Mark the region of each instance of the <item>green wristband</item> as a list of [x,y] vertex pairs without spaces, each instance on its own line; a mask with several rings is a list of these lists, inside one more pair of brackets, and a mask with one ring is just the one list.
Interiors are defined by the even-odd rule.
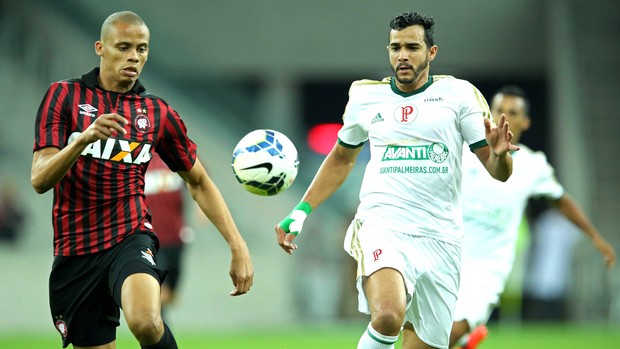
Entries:
[[299,234],[303,226],[303,223],[306,218],[312,211],[312,209],[309,203],[303,201],[298,203],[288,216],[279,223],[279,225],[287,234],[290,233],[295,235]]

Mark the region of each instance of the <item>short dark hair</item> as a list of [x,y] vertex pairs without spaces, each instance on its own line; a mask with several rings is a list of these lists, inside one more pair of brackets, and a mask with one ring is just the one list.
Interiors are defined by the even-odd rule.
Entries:
[[434,28],[435,22],[433,18],[429,16],[424,15],[417,12],[404,12],[398,14],[395,18],[390,21],[390,29],[400,31],[408,27],[415,25],[420,25],[424,28],[425,32],[425,42],[428,48],[429,48],[435,44],[434,35]]
[[501,94],[507,96],[521,97],[524,101],[525,114],[529,116],[530,110],[530,104],[529,99],[527,95],[523,89],[516,85],[505,85],[498,90],[495,95]]
[[147,26],[143,20],[140,16],[135,13],[131,11],[121,11],[112,14],[107,17],[103,23],[101,28],[100,39],[104,40],[109,33],[113,25],[117,23],[126,23],[128,24],[142,26],[142,25]]

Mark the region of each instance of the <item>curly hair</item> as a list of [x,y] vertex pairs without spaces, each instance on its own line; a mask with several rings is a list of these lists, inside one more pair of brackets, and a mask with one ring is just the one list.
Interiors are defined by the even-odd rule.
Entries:
[[425,42],[428,48],[435,44],[434,35],[434,28],[435,22],[433,18],[416,12],[404,12],[398,14],[395,18],[390,21],[390,29],[393,30],[400,31],[408,27],[415,25],[421,25],[425,30]]

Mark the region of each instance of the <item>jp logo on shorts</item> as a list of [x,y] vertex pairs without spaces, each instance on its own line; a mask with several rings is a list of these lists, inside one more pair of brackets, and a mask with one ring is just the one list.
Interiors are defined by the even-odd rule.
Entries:
[[156,265],[155,261],[154,260],[154,255],[150,249],[148,247],[146,251],[141,251],[142,255],[142,259],[143,258],[150,262],[152,266]]
[[382,250],[380,249],[378,249],[372,252],[373,257],[373,261],[377,261],[378,260],[380,255],[382,254]]
[[62,320],[57,320],[55,324],[56,327],[58,331],[59,331],[63,338],[66,338],[68,334],[68,329],[66,323]]

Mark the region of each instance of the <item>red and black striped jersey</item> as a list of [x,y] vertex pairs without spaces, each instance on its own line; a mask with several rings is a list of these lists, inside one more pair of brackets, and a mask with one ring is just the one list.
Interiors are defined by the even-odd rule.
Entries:
[[84,151],[60,182],[55,185],[52,216],[54,233],[54,255],[67,256],[95,253],[110,248],[135,231],[152,229],[144,194],[144,175],[154,151],[158,153],[172,171],[190,170],[196,160],[196,146],[188,136],[186,127],[176,111],[161,98],[147,94],[142,84],[137,80],[132,90],[125,93],[108,92],[100,87],[98,81],[99,67],[80,77],[54,83],[49,87],[38,110],[35,128],[34,151],[47,147],[65,148],[101,114],[116,113],[128,119],[127,134],[116,134],[104,141],[100,140],[90,144]]

